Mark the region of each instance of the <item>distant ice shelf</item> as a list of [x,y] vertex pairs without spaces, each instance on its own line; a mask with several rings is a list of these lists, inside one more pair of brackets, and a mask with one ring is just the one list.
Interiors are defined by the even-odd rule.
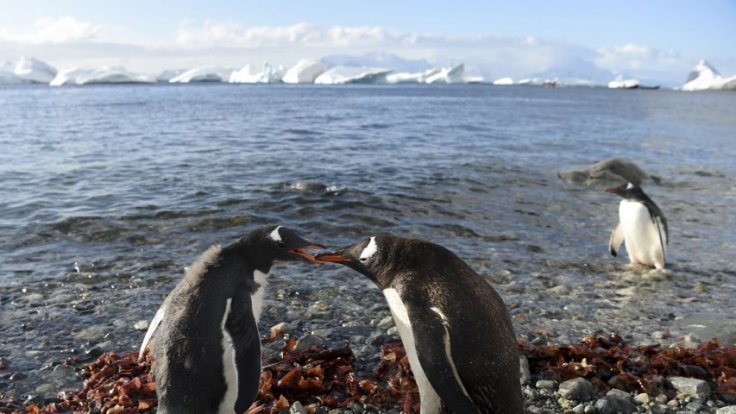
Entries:
[[261,70],[255,69],[251,65],[247,65],[240,69],[231,73],[229,79],[229,83],[280,83],[285,72],[283,66],[274,67],[265,61]]
[[0,84],[14,84],[35,83],[48,84],[54,78],[57,73],[56,69],[50,65],[42,61],[32,57],[22,57],[14,64],[11,62],[4,62],[0,63]]
[[234,70],[221,67],[213,66],[204,66],[202,67],[196,67],[185,71],[169,80],[170,83],[185,83],[208,82],[225,82],[229,81],[230,77]]
[[319,76],[327,70],[326,65],[320,61],[311,59],[302,59],[289,69],[282,78],[283,83],[296,84],[309,84],[314,83]]
[[156,80],[151,76],[133,73],[120,66],[115,66],[109,67],[106,66],[97,68],[69,68],[59,72],[50,83],[51,86],[74,85],[109,84],[153,83]]

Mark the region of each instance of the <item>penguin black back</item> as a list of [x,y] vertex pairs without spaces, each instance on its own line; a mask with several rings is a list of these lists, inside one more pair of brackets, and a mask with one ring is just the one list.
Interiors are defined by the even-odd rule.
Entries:
[[493,288],[456,255],[444,247],[421,240],[388,235],[381,235],[363,240],[353,245],[331,253],[316,255],[317,260],[341,263],[367,276],[377,284],[386,297],[403,341],[420,390],[422,413],[452,412],[457,413],[519,413],[523,411],[523,402],[519,380],[519,354],[511,320],[502,300]]
[[268,273],[274,262],[292,260],[314,260],[303,250],[310,247],[323,247],[304,240],[291,230],[278,226],[270,226],[255,230],[227,247],[213,246],[187,269],[183,278],[167,297],[154,318],[141,346],[141,355],[150,341],[155,360],[154,366],[159,402],[159,413],[195,414],[244,412],[255,399],[260,377],[260,339],[253,307],[253,294],[261,288],[254,280],[254,272]]

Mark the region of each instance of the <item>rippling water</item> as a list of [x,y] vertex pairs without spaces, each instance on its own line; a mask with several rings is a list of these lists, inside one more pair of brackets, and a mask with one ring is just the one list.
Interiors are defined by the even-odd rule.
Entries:
[[[113,319],[119,336],[131,336],[131,321],[149,318],[163,296],[180,276],[181,268],[212,243],[227,243],[257,225],[279,223],[295,227],[315,240],[336,247],[377,232],[391,232],[427,238],[450,247],[483,274],[491,276],[514,313],[544,315],[570,304],[543,289],[560,285],[607,284],[626,259],[607,256],[608,233],[616,221],[618,199],[602,191],[604,187],[567,184],[557,178],[557,172],[587,166],[611,156],[631,159],[663,182],[645,187],[670,220],[672,278],[651,288],[651,299],[671,290],[676,299],[700,282],[695,301],[682,301],[689,314],[733,312],[736,219],[736,95],[727,93],[682,93],[662,90],[624,91],[607,89],[468,86],[289,86],[185,85],[63,88],[16,87],[0,88],[0,300],[4,355],[16,360],[16,366],[35,367],[42,338],[64,356],[93,321]],[[667,313],[672,302],[648,310]],[[646,295],[633,307],[646,307]]]

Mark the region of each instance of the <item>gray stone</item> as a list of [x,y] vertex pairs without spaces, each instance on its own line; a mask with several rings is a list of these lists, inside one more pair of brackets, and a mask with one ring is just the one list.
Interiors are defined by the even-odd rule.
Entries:
[[522,355],[520,358],[520,384],[524,385],[528,384],[531,378],[531,374],[529,365],[528,361],[526,357]]
[[145,331],[148,330],[149,326],[149,321],[147,320],[138,320],[134,325],[134,329],[141,331]]
[[612,397],[622,399],[631,402],[632,398],[632,397],[629,393],[622,390],[617,389],[613,388],[613,389],[609,390],[606,395]]
[[377,328],[382,330],[386,330],[394,326],[394,322],[392,316],[386,316],[381,321],[380,320],[376,326]]
[[709,386],[706,381],[694,378],[680,377],[668,377],[667,382],[671,387],[677,391],[678,395],[685,397],[691,396],[700,399],[704,399],[710,396],[711,391]]
[[299,352],[305,351],[315,346],[319,346],[325,343],[323,338],[319,336],[315,335],[307,334],[298,339],[294,351]]
[[606,396],[598,400],[597,399],[595,406],[599,414],[607,414],[628,413],[632,413],[637,412],[636,406],[632,403],[624,399],[619,398],[615,396]]
[[9,366],[9,360],[3,357],[0,357],[0,370],[4,370],[5,369]]
[[577,401],[585,401],[591,398],[595,393],[595,388],[588,380],[579,377],[563,382],[559,386],[558,391],[561,396],[565,398]]
[[537,389],[541,389],[550,390],[554,389],[556,384],[556,381],[552,380],[538,380],[535,385]]
[[307,414],[307,411],[299,401],[295,401],[292,405],[289,410],[289,414]]
[[736,405],[731,405],[733,406],[728,406],[722,407],[716,410],[716,414],[736,414]]

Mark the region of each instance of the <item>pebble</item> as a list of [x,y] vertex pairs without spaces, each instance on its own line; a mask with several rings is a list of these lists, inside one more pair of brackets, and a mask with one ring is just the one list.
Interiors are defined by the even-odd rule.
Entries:
[[730,406],[722,407],[716,410],[716,414],[736,414],[736,405],[734,405]]
[[551,390],[555,388],[556,382],[557,381],[551,380],[538,380],[535,385],[537,389]]
[[588,380],[579,377],[562,382],[559,386],[558,392],[562,397],[577,401],[588,401],[595,393],[595,388]]
[[303,405],[298,401],[297,401],[292,404],[292,405],[289,410],[289,414],[307,414],[307,411]]
[[528,384],[531,378],[531,374],[530,370],[529,363],[526,357],[522,355],[520,358],[520,382],[522,386]]
[[679,396],[686,397],[690,396],[701,400],[710,396],[711,391],[707,382],[701,379],[682,377],[667,377],[667,382],[672,388],[676,390]]
[[147,320],[138,320],[134,325],[134,329],[138,330],[139,331],[147,331],[149,327],[149,321]]
[[636,406],[632,403],[615,395],[608,395],[596,401],[595,407],[598,413],[603,414],[632,413],[637,411]]
[[649,403],[651,400],[649,395],[645,393],[639,393],[641,394],[637,394],[634,398],[634,401],[641,405],[645,405]]

